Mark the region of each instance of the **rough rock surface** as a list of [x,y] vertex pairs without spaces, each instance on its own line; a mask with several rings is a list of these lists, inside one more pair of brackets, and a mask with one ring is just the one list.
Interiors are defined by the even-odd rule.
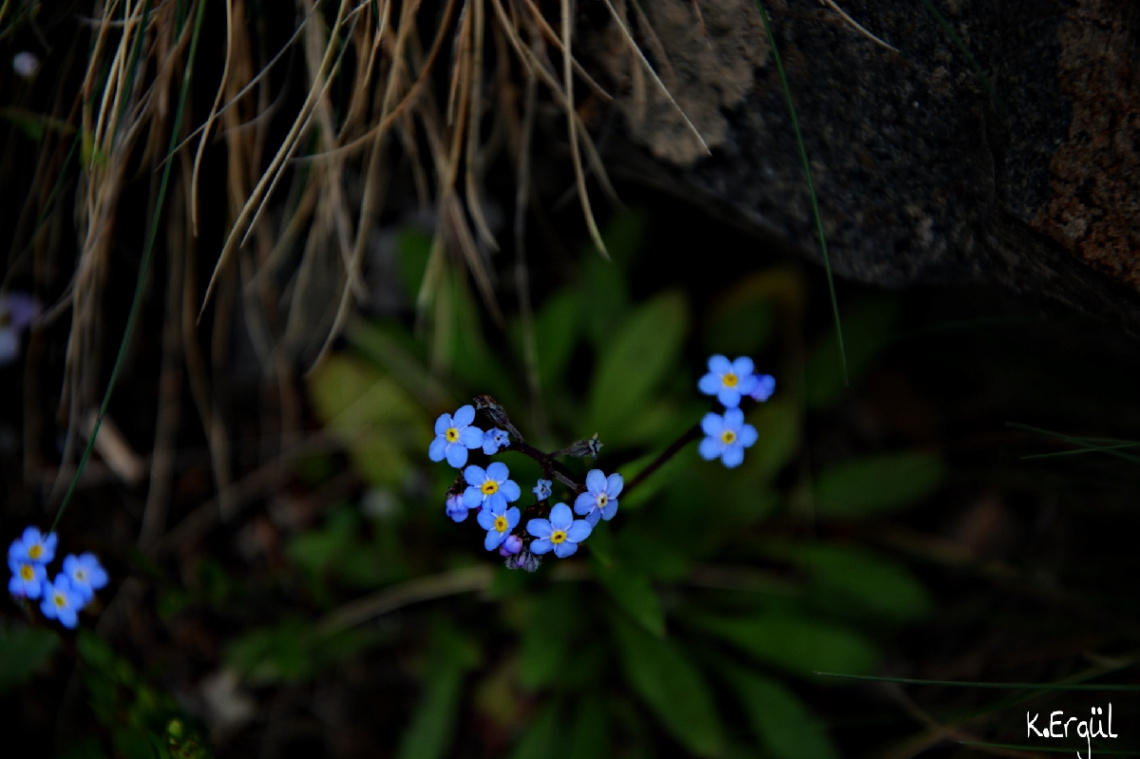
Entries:
[[[1140,5],[1112,0],[931,0],[953,33],[919,0],[848,0],[839,4],[853,19],[896,48],[896,53],[866,37],[829,6],[807,0],[764,0],[788,76],[817,187],[834,269],[838,275],[893,287],[920,281],[995,280],[1111,318],[1134,332],[1140,327]],[[605,139],[610,169],[725,210],[777,243],[820,259],[809,197],[784,96],[758,11],[750,0],[656,0],[628,24],[712,149],[710,156],[696,149],[665,101],[647,84],[610,23],[580,31],[589,64],[615,97],[625,125]]]

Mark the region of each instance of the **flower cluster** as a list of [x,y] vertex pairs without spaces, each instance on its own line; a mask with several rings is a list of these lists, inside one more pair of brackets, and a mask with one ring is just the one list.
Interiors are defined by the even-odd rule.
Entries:
[[[485,532],[484,549],[499,552],[509,568],[536,570],[544,554],[552,553],[559,558],[570,557],[590,534],[598,521],[613,519],[624,483],[620,474],[605,475],[600,469],[589,470],[584,485],[577,485],[554,459],[560,455],[596,457],[601,445],[596,435],[552,454],[543,454],[525,443],[501,406],[487,395],[476,399],[477,407],[497,426],[485,431],[475,425],[476,406],[464,405],[451,414],[440,414],[435,423],[435,436],[428,449],[429,458],[434,462],[446,461],[460,472],[445,498],[445,514],[456,522],[463,522],[473,510],[476,514],[476,522]],[[495,461],[483,466],[467,463],[470,451],[481,450],[484,455],[491,456],[511,447],[512,437],[517,440],[516,450],[536,460],[545,472],[532,489],[536,501],[521,510],[515,505],[522,493],[505,462]],[[562,502],[551,504],[554,478],[575,489],[574,509]]]
[[769,399],[775,388],[775,378],[771,375],[755,373],[752,358],[740,357],[730,362],[728,358],[718,354],[708,359],[708,372],[698,381],[698,388],[702,393],[716,397],[725,410],[723,414],[710,412],[702,419],[701,428],[706,437],[700,442],[699,453],[706,461],[720,458],[726,467],[733,468],[743,463],[744,449],[753,446],[759,436],[754,426],[744,423],[744,413],[739,407],[743,397],[760,403]]
[[107,585],[108,577],[94,554],[69,555],[64,559],[62,570],[51,583],[47,579],[47,565],[54,559],[58,537],[53,533],[44,536],[37,528],[28,526],[20,537],[11,544],[8,551],[8,563],[12,576],[9,582],[9,591],[14,596],[32,600],[41,599],[40,609],[46,618],[58,620],[65,627],[76,628],[78,612],[94,598],[95,591]]

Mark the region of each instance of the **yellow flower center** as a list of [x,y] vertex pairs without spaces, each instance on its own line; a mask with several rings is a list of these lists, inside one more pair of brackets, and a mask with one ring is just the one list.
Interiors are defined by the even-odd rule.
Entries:
[[35,574],[33,569],[31,565],[25,564],[20,566],[20,574],[21,578],[25,581],[30,581],[34,578]]
[[79,582],[86,582],[86,578],[85,571],[81,569],[77,569],[73,574],[74,579]]
[[446,430],[445,435],[445,439],[450,443],[454,443],[458,441],[460,434],[458,429],[454,427],[451,427]]
[[553,530],[549,538],[552,544],[558,545],[566,541],[567,537],[566,531],[562,530]]
[[722,381],[725,387],[734,387],[738,384],[739,380],[737,376],[733,372],[729,372],[723,375]]
[[481,485],[481,492],[486,496],[494,495],[498,490],[498,482],[488,479]]
[[736,434],[734,431],[725,429],[722,433],[721,437],[724,444],[728,445],[733,443],[736,439]]
[[598,507],[603,508],[607,505],[608,501],[608,496],[606,493],[602,493],[597,496],[596,501]]
[[36,544],[28,549],[28,554],[31,559],[36,560],[40,558],[43,552],[43,548],[41,544]]
[[494,524],[494,529],[499,532],[505,532],[508,528],[508,521],[505,515],[501,515],[496,517]]
[[53,596],[53,602],[57,608],[63,608],[67,606],[67,599],[65,595],[61,593],[55,593]]

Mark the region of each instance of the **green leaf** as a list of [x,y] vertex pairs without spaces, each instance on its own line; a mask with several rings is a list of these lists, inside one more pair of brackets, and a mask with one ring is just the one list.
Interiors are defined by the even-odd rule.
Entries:
[[603,442],[626,443],[632,442],[627,428],[644,410],[654,391],[677,367],[677,360],[688,326],[688,309],[684,296],[676,291],[660,295],[641,306],[613,332],[613,324],[609,326],[612,336],[600,347],[598,365],[591,385],[587,431],[598,432]]
[[534,324],[539,379],[544,388],[562,387],[561,381],[580,333],[580,322],[581,302],[578,292],[569,290],[558,293],[547,299],[536,315]]
[[825,725],[789,690],[777,681],[760,675],[748,669],[718,657],[718,671],[736,692],[738,699],[760,741],[761,746],[773,756],[782,759],[835,759],[839,756],[827,733]]
[[560,759],[562,742],[566,739],[562,725],[560,703],[552,700],[546,704],[532,721],[510,755],[512,759]]
[[799,675],[807,675],[819,671],[859,674],[867,673],[875,666],[878,656],[873,646],[858,634],[846,628],[796,616],[777,614],[729,618],[690,614],[683,618],[686,623],[728,642],[760,660]]
[[13,625],[1,625],[0,630],[0,695],[32,677],[35,671],[51,657],[59,646],[59,638],[56,633],[28,627]]
[[854,547],[811,544],[813,545],[776,545],[770,553],[785,557],[810,572],[819,605],[833,610],[851,608],[899,622],[915,621],[930,612],[932,605],[928,593],[911,572],[901,565]]
[[313,653],[315,638],[310,627],[300,620],[287,620],[275,627],[253,631],[242,636],[229,645],[226,655],[227,663],[250,678],[255,683],[267,684],[283,681],[297,681],[310,676],[315,668]]
[[572,731],[569,736],[569,746],[564,759],[595,759],[611,755],[609,736],[609,713],[603,701],[604,697],[598,693],[593,693],[579,700],[573,723]]
[[[893,337],[893,326],[896,320],[898,308],[895,299],[880,295],[856,309],[844,314],[842,319],[849,381],[853,385],[873,366],[874,360]],[[808,360],[805,371],[805,401],[808,409],[814,410],[830,406],[847,390],[836,332],[832,332],[816,348]]]
[[715,756],[722,751],[724,743],[723,731],[711,691],[700,672],[672,640],[655,637],[627,620],[624,615],[614,613],[611,617],[623,670],[630,684],[668,732],[682,744],[689,753],[703,757]]
[[663,638],[665,634],[664,614],[661,608],[655,591],[646,576],[617,561],[607,564],[602,562],[592,555],[591,562],[595,576],[619,608],[646,631],[659,638]]
[[570,657],[575,636],[581,629],[580,596],[575,588],[563,585],[548,588],[537,602],[523,630],[518,659],[518,679],[523,686],[531,690],[538,690],[554,683]]
[[410,724],[402,737],[398,756],[402,759],[433,759],[446,756],[454,736],[464,676],[464,670],[453,663],[449,666],[437,668],[432,677],[424,681],[426,687]]
[[816,512],[822,516],[856,518],[896,510],[925,498],[937,490],[945,478],[946,470],[941,460],[934,455],[910,452],[869,456],[851,460],[823,472],[814,483],[814,497]]

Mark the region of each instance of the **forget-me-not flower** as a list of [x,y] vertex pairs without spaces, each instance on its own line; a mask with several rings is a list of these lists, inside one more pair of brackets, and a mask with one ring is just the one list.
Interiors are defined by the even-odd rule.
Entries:
[[536,485],[532,490],[537,500],[541,501],[549,498],[552,493],[552,481],[545,479],[539,479]]
[[503,462],[493,462],[485,470],[475,465],[469,466],[464,470],[464,478],[468,484],[463,496],[464,505],[469,509],[479,507],[494,509],[501,505],[504,510],[508,503],[518,500],[521,494],[520,488],[514,481],[509,479],[509,469]]
[[45,584],[43,596],[40,609],[46,618],[58,620],[61,624],[68,628],[76,628],[78,611],[85,605],[85,600],[74,588],[68,577],[62,573],[57,575],[52,584]]
[[499,548],[500,555],[506,558],[519,553],[523,547],[523,540],[518,534],[512,534],[505,538]]
[[464,502],[462,494],[451,493],[446,496],[445,509],[447,516],[457,523],[465,520],[468,514],[468,509]]
[[70,581],[73,590],[79,594],[85,602],[92,599],[95,591],[105,586],[108,581],[107,573],[102,567],[98,559],[93,553],[87,552],[79,556],[69,555],[63,560],[63,571]]
[[43,589],[47,584],[47,572],[43,564],[33,562],[25,558],[18,558],[9,554],[8,565],[12,574],[8,587],[11,594],[18,597],[25,597],[31,599],[39,598]]
[[698,381],[698,389],[706,395],[714,395],[725,408],[734,408],[738,406],[742,395],[750,394],[755,387],[756,379],[753,373],[754,367],[752,359],[747,357],[740,357],[731,362],[725,356],[718,354],[711,357],[708,361],[709,372]]
[[587,492],[579,494],[575,500],[574,513],[584,517],[592,528],[601,519],[608,521],[615,515],[618,507],[618,497],[624,486],[624,480],[620,474],[614,473],[607,478],[600,469],[592,469],[587,473],[586,482]]
[[565,558],[576,552],[579,543],[587,538],[592,531],[592,525],[586,520],[575,520],[569,507],[563,503],[558,503],[551,510],[549,519],[536,518],[529,521],[527,525],[527,532],[535,538],[530,545],[531,553],[539,555],[552,551],[560,558]]
[[483,436],[482,445],[484,454],[489,456],[497,453],[500,449],[509,447],[510,443],[509,434],[504,430],[497,428],[485,432]]
[[493,506],[486,508],[479,512],[477,519],[479,525],[488,531],[484,543],[486,550],[494,550],[506,541],[511,531],[518,525],[521,514],[517,507],[506,508],[505,503],[499,501]]
[[758,437],[757,431],[752,425],[744,423],[744,413],[738,408],[728,408],[723,416],[713,413],[706,414],[701,423],[702,429],[707,436],[700,444],[699,453],[706,461],[720,457],[727,468],[734,468],[742,463],[745,449],[755,443]]
[[766,374],[754,374],[756,382],[755,387],[749,395],[754,401],[763,402],[768,400],[774,392],[776,384],[774,376]]
[[10,545],[8,554],[9,560],[13,557],[33,563],[45,565],[53,560],[58,539],[54,532],[44,536],[37,527],[28,526],[20,537]]
[[450,465],[458,469],[466,465],[469,449],[480,448],[483,444],[483,431],[471,425],[475,417],[475,408],[469,404],[459,408],[454,415],[442,414],[436,420],[434,429],[437,436],[429,446],[429,458],[436,462],[446,459]]

